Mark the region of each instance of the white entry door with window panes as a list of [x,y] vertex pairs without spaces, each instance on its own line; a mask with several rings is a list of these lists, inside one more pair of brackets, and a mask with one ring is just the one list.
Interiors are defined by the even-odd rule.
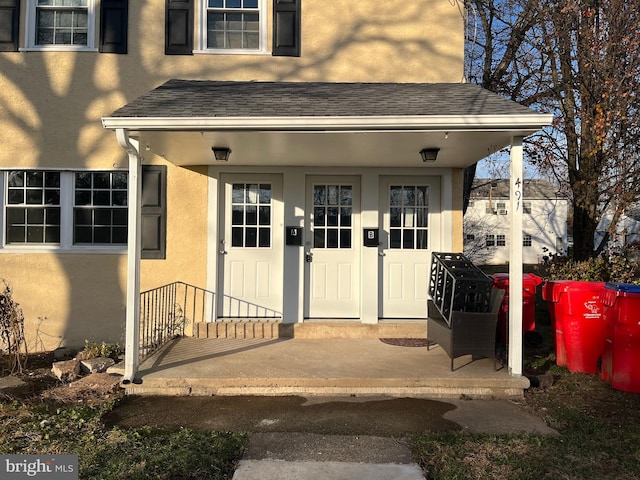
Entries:
[[440,249],[440,182],[438,177],[381,177],[380,189],[380,223],[382,227],[380,251],[381,265],[381,282],[380,309],[382,318],[425,318],[431,253]]
[[219,257],[220,279],[218,298],[218,307],[219,317],[280,317],[282,312],[283,252],[283,229],[282,182],[280,175],[226,175],[222,177],[223,191],[223,204],[220,230],[222,235],[217,248]]
[[305,318],[360,318],[360,185],[358,177],[335,177],[308,176],[306,183],[307,198],[306,203],[305,270]]

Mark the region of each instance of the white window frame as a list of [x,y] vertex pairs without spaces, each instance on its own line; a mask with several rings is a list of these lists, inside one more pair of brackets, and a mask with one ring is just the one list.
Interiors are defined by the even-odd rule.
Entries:
[[523,236],[523,247],[532,247],[533,245],[533,238],[531,234],[524,233]]
[[528,200],[524,200],[526,201],[523,201],[523,214],[532,214],[532,202]]
[[26,21],[25,36],[25,47],[19,50],[24,51],[98,51],[96,44],[96,25],[97,21],[96,10],[96,6],[97,0],[87,0],[88,21],[87,28],[87,45],[67,45],[63,44],[47,45],[40,45],[36,43],[36,38],[37,0],[27,0],[25,20]]
[[207,47],[207,26],[208,0],[198,0],[196,7],[196,16],[195,41],[196,49],[193,53],[216,54],[229,54],[233,55],[244,54],[254,55],[259,54],[268,54],[268,23],[267,0],[258,0],[259,30],[258,36],[259,40],[259,48],[255,49],[242,48],[238,49],[215,49]]
[[[73,244],[74,218],[73,212],[74,208],[75,173],[82,172],[121,172],[128,173],[127,169],[108,169],[85,170],[79,169],[67,170],[44,168],[15,168],[0,171],[0,187],[1,191],[0,202],[0,227],[2,231],[0,238],[0,254],[33,253],[49,253],[57,251],[62,251],[66,253],[82,253],[127,254],[127,244]],[[41,244],[37,243],[29,244],[22,243],[18,244],[7,244],[6,237],[6,221],[5,214],[7,203],[7,176],[9,171],[53,171],[60,172],[60,244]]]
[[504,234],[497,234],[496,237],[496,246],[499,247],[505,247],[506,245],[506,235]]

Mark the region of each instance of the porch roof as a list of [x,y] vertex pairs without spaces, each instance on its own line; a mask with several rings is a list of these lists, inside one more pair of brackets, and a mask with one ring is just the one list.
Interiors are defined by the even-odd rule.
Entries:
[[149,149],[179,165],[212,164],[211,146],[226,146],[233,150],[233,162],[237,165],[263,165],[266,158],[281,165],[344,165],[346,157],[352,166],[417,166],[422,164],[418,152],[423,148],[440,148],[437,167],[465,167],[509,144],[513,136],[526,136],[551,123],[552,116],[539,113],[473,84],[453,83],[436,84],[380,83],[266,82],[186,80],[173,79],[141,96],[102,119],[105,128],[127,130]]
[[172,79],[112,113],[112,117],[144,118],[227,117],[308,117],[434,116],[471,116],[530,115],[535,112],[515,102],[511,101],[473,84],[356,83],[285,82],[199,81]]

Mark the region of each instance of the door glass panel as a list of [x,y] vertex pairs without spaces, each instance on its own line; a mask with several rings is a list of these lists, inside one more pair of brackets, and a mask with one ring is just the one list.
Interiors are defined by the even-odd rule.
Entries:
[[231,203],[231,246],[242,248],[269,248],[271,244],[272,222],[272,210],[271,206],[272,198],[272,184],[253,184],[236,183],[232,185]]
[[389,187],[389,202],[388,206],[389,218],[389,248],[411,250],[428,249],[428,215],[429,211],[428,198],[428,187],[423,185],[394,185]]
[[315,185],[313,192],[313,228],[314,248],[331,248],[350,249],[352,245],[352,221],[353,187],[349,185]]

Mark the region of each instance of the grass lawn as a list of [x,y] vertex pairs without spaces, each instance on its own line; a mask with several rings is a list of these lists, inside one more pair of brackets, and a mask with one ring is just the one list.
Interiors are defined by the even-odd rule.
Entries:
[[79,478],[86,480],[104,480],[183,479],[214,480],[231,479],[248,437],[240,433],[195,431],[186,429],[174,430],[144,428],[127,430],[116,428],[106,428],[101,421],[102,415],[112,408],[114,401],[93,405],[52,405],[30,401],[24,402],[0,402],[0,454],[77,454],[79,459]]
[[555,368],[556,384],[545,390],[530,390],[521,403],[524,408],[544,418],[548,424],[559,432],[560,436],[503,435],[473,435],[458,433],[420,435],[411,438],[415,458],[420,463],[428,480],[479,479],[499,480],[504,479],[594,479],[628,480],[640,478],[640,395],[614,391],[595,375],[575,374]]

